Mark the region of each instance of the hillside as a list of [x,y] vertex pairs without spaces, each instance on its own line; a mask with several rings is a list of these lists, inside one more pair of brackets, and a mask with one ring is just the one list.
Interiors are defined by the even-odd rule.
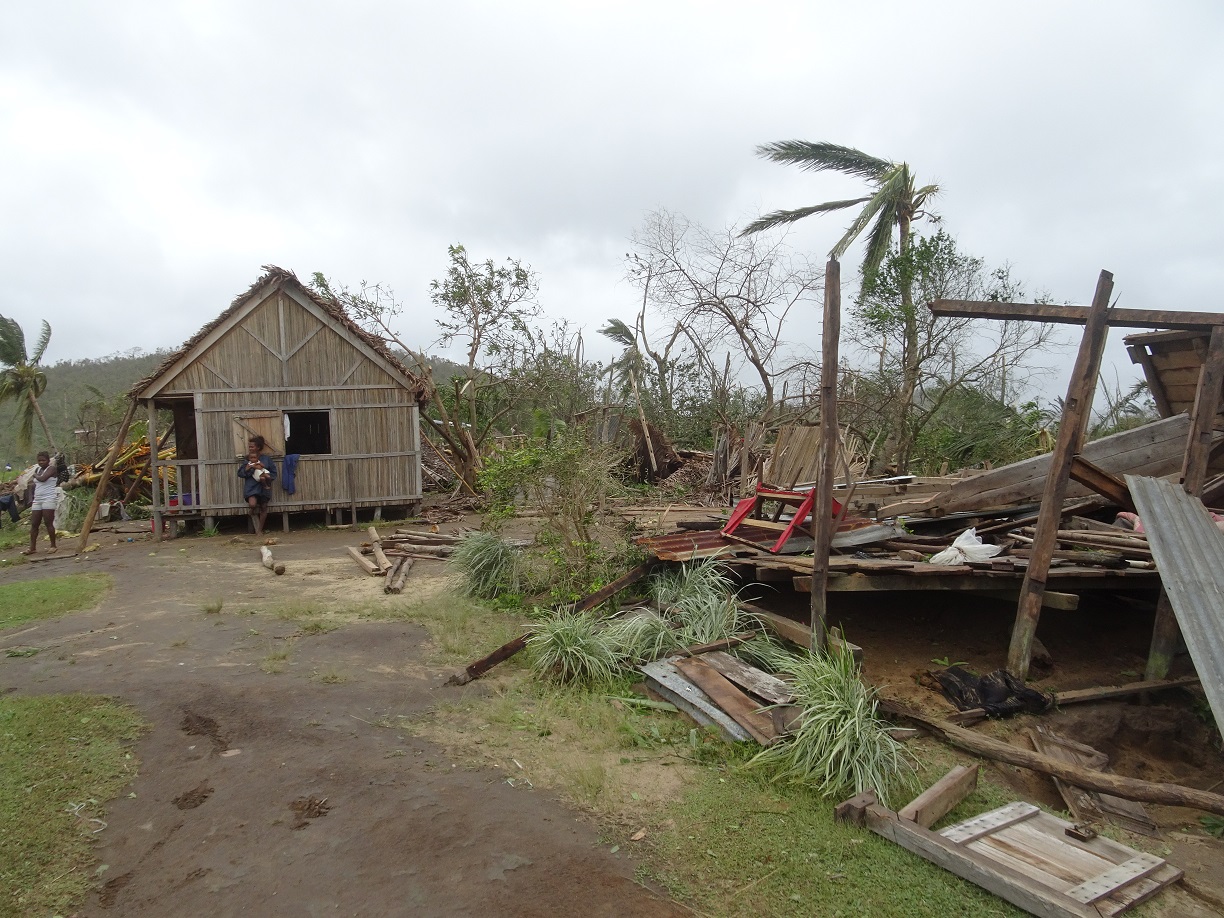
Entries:
[[[100,457],[111,442],[125,407],[121,398],[138,380],[147,375],[162,361],[168,351],[149,353],[132,352],[93,359],[62,361],[45,368],[48,380],[47,388],[40,402],[58,446],[74,462],[88,462]],[[32,462],[38,450],[45,448],[43,431],[36,421],[33,442],[27,450],[17,446],[18,421],[15,406],[7,404],[0,407],[0,470],[6,461],[16,468]],[[437,383],[441,385],[462,367],[443,358],[430,358]],[[107,403],[101,403],[89,387],[94,387],[107,397]]]
[[[94,444],[99,441],[109,441],[119,420],[114,411],[101,410],[96,396],[89,387],[95,388],[112,400],[128,391],[135,382],[152,371],[165,356],[165,352],[144,353],[132,352],[100,358],[64,361],[46,367],[47,388],[40,402],[58,446],[73,461],[89,461],[96,457]],[[44,448],[44,435],[39,424],[35,423],[33,443],[26,450],[17,446],[17,409],[11,404],[0,405],[0,458],[16,466],[30,463],[39,449]],[[103,452],[110,442],[104,442]]]

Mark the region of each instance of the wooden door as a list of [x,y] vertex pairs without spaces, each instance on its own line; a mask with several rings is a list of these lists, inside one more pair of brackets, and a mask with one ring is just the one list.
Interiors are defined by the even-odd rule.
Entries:
[[233,432],[236,455],[240,457],[248,455],[247,441],[252,437],[258,435],[264,437],[269,453],[284,455],[284,424],[282,412],[278,411],[250,413],[233,417]]

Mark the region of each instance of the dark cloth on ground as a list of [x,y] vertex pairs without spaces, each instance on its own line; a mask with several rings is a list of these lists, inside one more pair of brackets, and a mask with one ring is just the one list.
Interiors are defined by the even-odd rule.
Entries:
[[999,670],[980,677],[958,666],[952,666],[941,672],[934,674],[947,698],[962,711],[981,708],[990,716],[1003,717],[1023,712],[1036,714],[1050,709],[1055,703],[1054,696],[1026,686],[1024,682],[1005,670]]
[[18,523],[20,516],[21,506],[15,493],[0,495],[0,512],[7,510],[13,523]]

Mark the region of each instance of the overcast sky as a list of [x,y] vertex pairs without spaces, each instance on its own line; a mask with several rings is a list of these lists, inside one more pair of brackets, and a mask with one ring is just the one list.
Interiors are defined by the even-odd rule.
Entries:
[[[1202,2],[848,3],[591,2],[429,3],[213,2],[9,3],[0,35],[0,311],[33,332],[43,317],[55,327],[47,361],[177,346],[251,284],[266,262],[351,283],[384,281],[409,305],[402,336],[424,344],[434,337],[427,282],[445,272],[447,244],[462,242],[476,259],[518,257],[539,272],[543,308],[587,327],[588,355],[602,356],[594,331],[609,315],[632,319],[637,295],[621,280],[628,237],[648,212],[662,207],[714,226],[743,223],[762,212],[858,195],[858,181],[770,164],[753,156],[758,143],[792,138],[837,142],[911,165],[920,179],[942,185],[936,208],[965,251],[1012,265],[1017,276],[1061,301],[1088,302],[1100,268],[1114,271],[1120,306],[1224,311],[1223,163],[1224,3]],[[809,218],[790,241],[821,262],[848,222],[836,215]],[[795,339],[813,339],[815,322],[795,322]]]

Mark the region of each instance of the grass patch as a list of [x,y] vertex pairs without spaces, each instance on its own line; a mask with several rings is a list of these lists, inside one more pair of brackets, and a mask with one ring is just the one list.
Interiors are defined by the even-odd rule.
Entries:
[[30,621],[55,617],[71,612],[92,608],[112,584],[111,578],[104,574],[76,574],[0,586],[0,630],[17,626]]
[[527,630],[526,620],[512,614],[494,611],[469,598],[446,592],[428,598],[416,603],[408,602],[368,606],[358,610],[361,617],[374,620],[406,620],[418,622],[428,630],[437,648],[437,656],[441,662],[468,662],[486,654]]
[[330,685],[342,684],[349,681],[349,676],[342,671],[334,667],[329,667],[312,673],[312,678],[321,684]]
[[288,669],[292,648],[291,642],[283,646],[272,650],[263,658],[260,664],[260,669],[267,674],[279,674],[284,672]]
[[341,626],[335,622],[322,619],[310,619],[302,624],[300,628],[301,634],[308,636],[322,635],[338,629]]
[[4,695],[0,701],[0,916],[68,914],[78,908],[94,879],[92,843],[104,803],[115,796],[136,775],[137,761],[124,745],[141,733],[142,723],[134,711],[109,699],[80,695],[29,697]]
[[10,526],[6,525],[0,529],[0,551],[27,546],[29,538],[28,523],[23,526],[16,525]]
[[831,918],[867,915],[913,918],[944,918],[948,915],[1017,916],[1024,914],[1010,905],[866,830],[834,823],[832,801],[800,787],[778,788],[752,772],[736,769],[704,768],[680,801],[658,816],[661,831],[654,833],[650,866],[639,869],[643,877],[656,881],[704,915],[789,917],[805,913]]

